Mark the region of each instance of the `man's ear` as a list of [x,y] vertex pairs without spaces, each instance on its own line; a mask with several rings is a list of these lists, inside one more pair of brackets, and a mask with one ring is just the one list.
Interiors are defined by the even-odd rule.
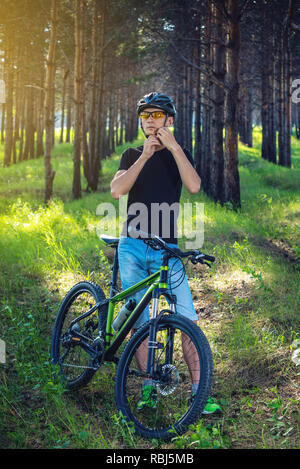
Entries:
[[167,124],[166,122],[167,127],[172,126],[174,122],[174,118],[173,116],[169,116],[167,120]]

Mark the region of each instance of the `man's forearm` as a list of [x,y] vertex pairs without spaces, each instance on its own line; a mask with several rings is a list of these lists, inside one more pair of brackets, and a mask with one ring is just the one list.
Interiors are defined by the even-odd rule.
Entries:
[[117,199],[117,198],[128,193],[134,184],[139,174],[147,160],[142,154],[138,159],[127,171],[116,178],[114,178],[110,185],[111,189],[112,196]]
[[189,192],[193,194],[199,192],[201,183],[201,179],[186,156],[182,149],[180,145],[174,147],[171,151],[178,167],[179,172],[183,183]]

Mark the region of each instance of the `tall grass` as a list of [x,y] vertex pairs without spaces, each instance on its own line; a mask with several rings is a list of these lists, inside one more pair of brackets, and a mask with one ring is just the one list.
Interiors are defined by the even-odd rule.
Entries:
[[[282,168],[260,159],[261,131],[255,129],[253,149],[240,144],[239,157],[242,208],[237,211],[215,204],[202,191],[193,197],[183,188],[182,201],[204,202],[205,228],[203,251],[215,255],[217,260],[211,271],[207,267],[187,266],[195,307],[199,314],[199,324],[208,337],[214,354],[215,374],[213,394],[223,406],[223,416],[200,420],[190,432],[171,443],[172,448],[230,447],[289,448],[299,445],[299,398],[296,385],[297,367],[291,360],[292,344],[299,336],[299,221],[300,142],[292,138],[292,169]],[[53,166],[56,172],[54,183],[55,200],[47,206],[43,203],[43,159],[30,160],[0,170],[0,262],[2,274],[0,278],[0,337],[6,341],[7,359],[5,366],[0,364],[1,381],[0,392],[0,446],[16,448],[66,448],[167,447],[163,443],[155,440],[148,442],[137,437],[117,413],[113,392],[114,365],[106,365],[98,372],[90,385],[76,395],[66,394],[49,363],[49,350],[52,328],[59,304],[67,290],[77,281],[84,278],[98,282],[107,293],[112,251],[101,244],[97,232],[99,220],[96,210],[100,202],[109,202],[118,207],[109,192],[109,183],[117,169],[120,155],[125,147],[117,149],[117,153],[103,161],[98,192],[91,194],[83,191],[82,199],[73,201],[71,196],[73,171],[72,144],[56,144],[53,154]],[[82,187],[86,183],[82,173]],[[184,247],[184,238],[179,243]]]

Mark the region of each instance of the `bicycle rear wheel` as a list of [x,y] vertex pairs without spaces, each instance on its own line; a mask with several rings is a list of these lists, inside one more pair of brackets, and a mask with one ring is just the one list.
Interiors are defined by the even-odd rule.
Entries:
[[51,355],[52,363],[59,365],[60,371],[67,388],[74,390],[86,385],[92,378],[97,368],[91,359],[90,355],[84,347],[82,343],[86,343],[95,349],[101,345],[96,341],[100,330],[105,330],[107,311],[107,305],[100,307],[87,317],[82,319],[73,326],[77,332],[84,337],[83,341],[74,339],[71,332],[71,322],[76,318],[89,310],[99,302],[105,300],[105,296],[102,290],[98,285],[88,282],[79,282],[68,292],[61,304],[58,312],[53,331],[51,346]]
[[[136,363],[136,353],[139,348],[146,350],[148,346],[149,330],[149,322],[140,328],[133,336],[122,353],[118,366],[115,384],[115,394],[118,408],[126,418],[134,423],[136,432],[147,438],[158,438],[169,439],[178,434],[184,433],[200,416],[209,396],[211,387],[213,370],[212,355],[207,339],[199,327],[191,321],[178,314],[173,314],[162,316],[158,328],[154,364],[154,374],[152,381],[155,390],[156,408],[145,407],[141,410],[137,405],[140,399],[142,386],[146,378],[146,363],[143,369]],[[199,382],[196,392],[192,399],[192,382]]]

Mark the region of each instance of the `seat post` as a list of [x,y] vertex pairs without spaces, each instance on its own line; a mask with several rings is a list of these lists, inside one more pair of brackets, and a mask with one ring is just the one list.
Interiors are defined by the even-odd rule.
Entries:
[[112,281],[110,285],[111,286],[110,291],[110,298],[118,291],[117,288],[117,279],[119,266],[118,257],[118,245],[116,245],[115,248],[114,260],[113,264],[112,273]]
[[115,248],[114,260],[112,270],[112,280],[109,284],[111,288],[110,289],[110,298],[112,298],[117,292],[118,294],[117,283],[117,279],[119,266],[118,259],[118,247],[119,239],[120,238],[107,235],[101,234],[100,239],[107,245],[112,248]]

